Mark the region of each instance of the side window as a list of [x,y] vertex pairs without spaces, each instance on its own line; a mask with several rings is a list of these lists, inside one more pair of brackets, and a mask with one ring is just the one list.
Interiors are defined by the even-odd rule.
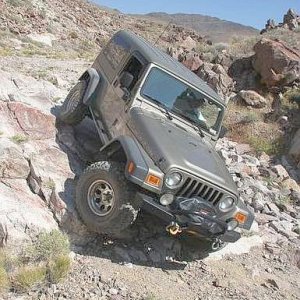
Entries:
[[128,72],[132,74],[134,78],[129,88],[130,91],[132,91],[135,86],[137,82],[140,78],[142,74],[143,66],[143,64],[134,56],[132,56],[126,65],[122,72]]

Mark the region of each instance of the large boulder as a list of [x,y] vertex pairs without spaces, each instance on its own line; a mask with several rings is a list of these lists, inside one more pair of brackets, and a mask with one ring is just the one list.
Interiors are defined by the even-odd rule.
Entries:
[[[0,101],[0,188],[0,245],[6,243],[13,245],[32,238],[42,230],[51,230],[60,227],[69,232],[80,243],[86,242],[86,238],[91,236],[78,218],[73,204],[75,175],[81,173],[88,155],[83,156],[82,153],[88,153],[86,149],[78,150],[86,146],[94,149],[100,149],[99,145],[93,146],[85,139],[96,140],[95,135],[84,134],[80,131],[76,132],[67,125],[60,125],[57,132],[55,117],[29,105],[20,102]],[[77,140],[76,134],[78,134],[80,141]],[[87,128],[83,126],[85,133]]]
[[35,140],[54,138],[56,133],[55,122],[55,116],[47,114],[29,105],[18,102],[6,102],[0,101],[0,128],[2,137],[10,137],[14,139],[14,137],[21,136],[26,140],[30,138],[31,139],[37,139]]
[[294,30],[298,28],[300,25],[300,17],[294,10],[290,9],[289,9],[287,13],[284,15],[283,24],[286,24],[290,30]]
[[255,45],[254,48],[255,54],[252,61],[254,69],[260,74],[261,78],[261,83],[264,84],[269,88],[274,87],[279,87],[290,84],[296,80],[299,80],[300,76],[300,52],[296,50],[290,48],[280,41],[275,41],[264,38]]
[[180,47],[182,47],[184,49],[188,50],[192,50],[196,48],[197,44],[197,42],[190,36],[188,36],[181,42]]
[[229,96],[233,89],[234,85],[234,83],[231,77],[229,77],[226,71],[221,65],[217,64],[207,63],[205,62],[200,68],[198,72],[197,71],[197,75],[205,81],[218,93],[222,96],[225,97]]
[[237,59],[231,64],[228,70],[228,74],[235,82],[235,91],[246,90],[257,90],[259,87],[259,80],[257,79],[258,75],[256,71],[253,69],[252,62],[252,57],[242,57],[244,58]]
[[51,108],[53,105],[52,100],[65,97],[66,93],[58,88],[48,81],[44,80],[38,80],[30,76],[26,76],[19,73],[12,74],[6,71],[0,70],[1,85],[0,86],[0,101],[15,101],[25,103],[31,105],[32,107],[39,108],[41,111],[49,113]]
[[260,95],[256,92],[252,90],[241,90],[237,95],[238,100],[249,106],[256,108],[262,108],[266,106],[267,104],[267,102],[265,98]]

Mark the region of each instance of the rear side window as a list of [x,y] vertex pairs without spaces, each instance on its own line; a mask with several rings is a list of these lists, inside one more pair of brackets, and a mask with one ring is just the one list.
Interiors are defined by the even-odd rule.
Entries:
[[110,64],[112,68],[112,69],[117,70],[124,57],[125,57],[129,50],[129,47],[123,39],[119,36],[115,36],[112,41],[108,44],[103,53]]

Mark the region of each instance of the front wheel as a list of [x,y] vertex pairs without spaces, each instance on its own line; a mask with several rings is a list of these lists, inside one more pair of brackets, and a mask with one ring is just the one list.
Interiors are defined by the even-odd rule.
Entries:
[[75,201],[77,210],[82,220],[90,230],[100,233],[113,234],[120,233],[134,222],[137,216],[140,206],[135,197],[136,192],[134,187],[124,176],[125,165],[115,162],[102,161],[93,164],[86,169],[79,179],[76,190],[76,196]]
[[84,118],[87,112],[87,107],[83,102],[83,98],[87,87],[87,83],[84,79],[83,81],[79,81],[71,90],[67,96],[65,100],[60,109],[59,115],[59,119],[66,123],[70,125],[75,125],[81,122]]

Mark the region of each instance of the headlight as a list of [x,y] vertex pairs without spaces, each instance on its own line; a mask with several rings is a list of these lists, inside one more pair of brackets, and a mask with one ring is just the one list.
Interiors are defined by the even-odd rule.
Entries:
[[219,208],[222,212],[226,212],[229,211],[232,207],[234,203],[234,199],[231,197],[227,197],[225,198],[219,202]]
[[172,194],[165,194],[160,197],[160,202],[161,204],[167,206],[165,205],[170,205],[174,200],[174,195]]
[[232,231],[237,228],[239,224],[238,221],[234,220],[236,219],[231,219],[231,220],[227,222],[227,229],[228,231]]
[[166,186],[172,189],[178,187],[182,180],[182,175],[178,172],[172,172],[166,176],[165,181]]

